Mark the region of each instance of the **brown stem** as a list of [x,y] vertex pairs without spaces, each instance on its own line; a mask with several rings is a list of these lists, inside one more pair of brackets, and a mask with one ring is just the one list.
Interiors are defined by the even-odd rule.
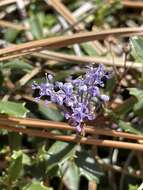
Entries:
[[125,173],[124,174],[139,178],[143,179],[141,178],[143,178],[143,173],[142,172],[138,170],[138,171],[133,170],[132,172],[129,172],[129,170],[125,168],[123,168],[117,165],[113,165],[112,163],[112,165],[104,162],[99,156],[96,156],[95,158],[97,162],[102,168],[104,170],[108,170],[106,171],[110,170],[121,173]]
[[143,2],[141,1],[136,1],[126,0],[122,0],[122,2],[121,2],[125,7],[134,8],[138,8],[142,9],[143,7]]
[[51,49],[56,48],[64,47],[70,45],[72,45],[76,43],[81,43],[90,41],[103,39],[108,37],[111,35],[117,36],[128,37],[134,35],[141,35],[143,34],[143,30],[142,27],[137,27],[135,28],[121,28],[108,30],[104,31],[96,32],[85,32],[74,34],[71,36],[63,36],[53,37],[46,39],[38,40],[21,44],[16,45],[12,47],[5,48],[1,50],[0,51],[0,61],[9,59],[6,57],[14,56],[18,54],[21,56],[21,53],[28,54],[29,54],[32,52],[40,51],[41,50],[45,48]]
[[120,148],[127,149],[142,151],[143,151],[143,145],[136,143],[132,143],[116,141],[108,140],[96,140],[93,138],[89,137],[85,137],[77,138],[77,136],[73,135],[74,136],[63,135],[51,134],[53,133],[43,131],[30,129],[14,127],[2,125],[0,125],[1,130],[2,129],[5,129],[9,131],[21,133],[26,134],[30,136],[40,137],[52,139],[57,140],[71,142],[84,144],[93,145],[108,147]]
[[[61,122],[47,121],[38,119],[26,118],[18,118],[10,116],[9,117],[1,115],[0,116],[0,124],[12,126],[21,125],[21,126],[25,125],[29,127],[37,128],[48,129],[52,129],[67,130],[76,131],[76,129],[71,126],[68,125],[68,124]],[[89,127],[85,127],[85,133],[88,134],[96,134],[108,136],[117,137],[121,137],[129,139],[138,140],[143,140],[143,135],[139,135],[131,134],[123,132],[120,132],[113,130],[105,128],[100,129],[95,127],[89,126],[91,127],[87,126]],[[100,125],[99,122],[98,125]]]
[[90,181],[87,183],[89,183],[88,186],[88,190],[97,190],[97,184],[95,180]]

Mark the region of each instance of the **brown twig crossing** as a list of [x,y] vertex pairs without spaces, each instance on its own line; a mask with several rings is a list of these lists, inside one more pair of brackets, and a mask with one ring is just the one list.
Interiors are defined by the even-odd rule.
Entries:
[[49,49],[53,49],[57,48],[66,47],[66,46],[75,44],[80,43],[96,40],[102,40],[112,35],[114,36],[127,37],[135,35],[142,35],[143,33],[143,27],[138,27],[134,28],[122,28],[112,29],[104,31],[94,32],[86,32],[74,34],[71,36],[63,36],[53,37],[46,39],[38,40],[21,44],[13,46],[14,47],[3,48],[5,49],[0,50],[0,61],[8,60],[9,59],[23,55],[30,54],[33,52],[39,51],[45,48]]
[[[8,125],[10,126],[14,126],[18,125],[21,126],[25,125],[25,126],[34,128],[43,129],[52,130],[50,129],[55,129],[67,131],[68,130],[72,131],[76,131],[76,129],[67,124],[62,122],[48,121],[39,119],[25,118],[18,118],[10,116],[9,117],[3,116],[1,114],[0,119],[0,124]],[[121,137],[134,140],[143,140],[143,135],[138,135],[122,132],[120,132],[113,130],[105,128],[101,129],[96,127],[88,126],[86,127],[85,128],[85,133],[90,134],[95,134],[108,136],[117,137]]]
[[9,131],[21,133],[26,134],[30,136],[41,137],[46,138],[63,141],[70,142],[79,143],[83,144],[94,145],[108,147],[120,148],[127,149],[142,151],[143,151],[143,146],[142,144],[134,143],[123,142],[110,140],[97,140],[91,137],[81,137],[81,138],[75,135],[70,136],[68,135],[60,135],[54,134],[50,132],[43,131],[31,129],[15,127],[8,126],[2,125],[0,125],[1,130],[2,129],[5,129]]
[[[60,122],[47,121],[43,120],[36,119],[20,118],[12,117],[0,116],[0,128],[3,128],[10,131],[20,132],[26,134],[34,136],[47,138],[64,141],[73,142],[79,142],[85,144],[95,145],[109,147],[122,148],[133,149],[143,151],[143,146],[142,144],[134,143],[122,142],[118,141],[106,140],[97,140],[92,137],[83,137],[79,139],[76,135],[71,136],[61,135],[52,134],[52,132],[48,132],[44,130],[46,130],[57,129],[67,131],[65,130],[70,130],[74,131],[76,130],[72,127],[64,123]],[[118,132],[114,130],[106,129],[102,129],[91,127],[85,127],[85,132],[88,134],[92,135],[94,134],[117,137],[121,137],[125,138],[140,141],[138,140],[143,140],[143,136],[141,135],[136,135],[122,132]],[[37,129],[33,129],[16,127],[15,126],[25,126],[34,128],[38,128]]]

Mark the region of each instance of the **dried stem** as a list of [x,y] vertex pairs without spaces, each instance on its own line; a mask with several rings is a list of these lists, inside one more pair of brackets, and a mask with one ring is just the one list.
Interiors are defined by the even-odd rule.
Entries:
[[26,74],[18,81],[17,81],[16,85],[19,86],[23,86],[32,78],[40,72],[41,68],[39,67],[35,67],[37,68],[34,68],[31,72]]
[[[83,24],[78,22],[78,20],[73,15],[67,7],[59,0],[48,0],[48,3],[53,6],[53,7],[59,14],[63,16],[63,17],[74,29],[75,30],[79,32],[80,31],[86,30],[85,29],[85,28]],[[99,51],[101,48],[101,44],[97,41],[93,42],[95,43],[92,42],[91,41],[92,45],[96,51],[97,52],[100,54],[104,52]],[[47,3],[47,0],[46,1]],[[76,23],[78,24],[75,24]]]
[[[68,63],[75,63],[82,64],[93,63],[102,64],[100,63],[111,66],[113,65],[113,61],[111,59],[104,57],[100,57],[84,56],[80,56],[70,55],[62,53],[53,52],[53,51],[44,50],[39,53],[33,53],[32,56],[41,57],[39,58],[55,60]],[[134,62],[128,61],[126,63],[126,67],[128,68],[132,68],[141,69],[141,63]],[[124,67],[124,64],[122,60],[119,59],[114,63],[116,67]]]
[[[60,0],[44,0],[47,2],[52,6],[53,6],[53,7],[56,11],[60,13],[60,15],[61,15],[67,20],[69,24],[74,25],[77,21],[76,19],[64,5]],[[84,30],[84,26],[80,23],[77,24],[79,25],[74,26],[77,31]]]
[[121,4],[122,3],[125,7],[133,8],[137,8],[142,9],[143,7],[143,2],[141,1],[136,1],[126,0],[122,0]]
[[[129,165],[135,154],[135,152],[133,151],[131,151],[126,160],[124,165],[123,169],[127,169]],[[124,188],[124,182],[126,174],[124,173],[122,173],[120,180],[119,186],[119,190],[125,189]]]
[[6,27],[15,29],[21,31],[22,30],[26,30],[26,27],[22,26],[24,25],[14,23],[12,22],[7,21],[3,20],[0,20],[0,26],[2,27]]
[[104,162],[99,156],[96,156],[95,158],[97,162],[103,169],[108,171],[109,170],[116,171],[114,172],[124,173],[124,174],[139,178],[143,179],[141,178],[143,178],[143,173],[140,171],[139,170],[137,171],[134,170],[130,171],[126,168],[123,168],[117,165],[113,165],[112,163],[112,165]]
[[[48,129],[52,129],[67,130],[76,131],[76,129],[67,124],[62,122],[48,121],[43,120],[39,119],[23,118],[9,117],[1,115],[0,118],[0,122],[1,124],[13,126],[18,125],[25,125],[29,127],[37,128]],[[108,136],[117,137],[121,137],[129,139],[138,140],[143,140],[143,135],[136,135],[123,132],[119,132],[114,130],[108,129],[106,128],[100,129],[96,127],[88,126],[89,127],[85,127],[85,132],[88,134],[96,134]],[[96,123],[99,125],[101,124]]]
[[[0,124],[2,124],[12,126],[20,125],[22,126],[24,125],[30,127],[46,129],[52,129],[67,130],[76,131],[76,129],[71,126],[70,126],[67,124],[62,122],[48,121],[38,119],[24,118],[9,117],[1,115],[0,118]],[[121,137],[129,139],[138,140],[143,140],[143,135],[136,135],[123,132],[119,132],[114,130],[108,129],[106,128],[100,129],[96,127],[91,127],[91,126],[89,127],[85,127],[85,132],[88,134],[98,134],[108,136],[117,137]]]
[[97,184],[95,180],[90,181],[87,183],[89,183],[88,186],[88,190],[97,190]]
[[63,141],[78,143],[92,145],[108,147],[120,148],[127,149],[142,151],[143,151],[143,145],[136,143],[132,143],[116,141],[108,140],[97,140],[93,138],[89,137],[83,137],[79,138],[79,137],[74,135],[70,136],[66,135],[57,135],[50,132],[48,132],[32,129],[23,128],[7,126],[5,125],[0,125],[1,130],[2,129],[5,129],[9,131],[21,133],[26,134],[30,136],[32,136],[46,138]]
[[16,3],[16,0],[1,0],[0,4],[0,8],[2,6],[10,5],[8,4]]
[[[86,14],[86,17],[88,13],[93,9],[93,4],[92,6],[91,2],[86,2],[83,4],[77,9],[73,12],[72,11],[72,16],[74,16],[77,20],[77,18],[82,17],[83,20],[83,16],[84,18]],[[60,24],[56,24],[50,31],[52,33],[56,33],[60,31],[61,29],[61,28]]]
[[51,49],[56,48],[64,47],[70,45],[86,42],[90,41],[103,39],[111,35],[117,36],[128,37],[134,35],[139,35],[143,34],[143,30],[141,27],[137,27],[135,28],[127,28],[113,29],[104,31],[96,32],[86,32],[75,34],[74,34],[71,36],[65,36],[53,37],[46,39],[38,40],[21,44],[13,46],[14,47],[3,48],[5,49],[0,50],[0,61],[8,60],[8,59],[12,58],[11,56],[19,55],[20,57],[23,53],[25,54],[29,54],[32,52],[39,51],[45,48]]

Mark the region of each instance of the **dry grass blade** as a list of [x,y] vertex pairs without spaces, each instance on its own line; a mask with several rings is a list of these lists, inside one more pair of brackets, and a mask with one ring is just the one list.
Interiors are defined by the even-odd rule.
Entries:
[[79,30],[84,30],[84,26],[82,24],[78,23],[78,24],[74,26],[75,22],[76,24],[77,22],[76,18],[70,13],[71,12],[67,9],[68,8],[63,5],[65,4],[62,4],[62,2],[58,0],[48,0],[48,1],[46,0],[46,2],[52,6],[53,6],[53,7],[56,11],[60,13],[60,15],[61,15],[67,20],[69,24],[73,25],[75,29],[81,31]]
[[116,141],[108,140],[97,140],[93,138],[89,137],[79,137],[75,135],[71,136],[65,135],[59,135],[53,134],[49,132],[42,131],[30,129],[14,127],[2,125],[0,125],[1,130],[2,129],[5,129],[9,131],[21,133],[26,134],[30,136],[32,136],[46,138],[63,141],[70,142],[79,143],[83,144],[94,145],[108,147],[120,148],[127,149],[142,151],[143,151],[143,145],[136,143],[132,143]]
[[5,6],[16,2],[16,0],[1,0],[0,5],[1,6]]
[[[84,25],[81,23],[79,23],[77,19],[73,15],[67,7],[59,0],[48,0],[48,1],[46,0],[46,2],[53,6],[53,7],[59,14],[63,16],[63,17],[71,26],[72,28],[73,26],[74,30],[79,31],[84,31],[85,29]],[[95,52],[99,52],[97,53],[100,54],[104,53],[102,45],[97,41],[96,41],[92,42],[92,44],[93,48],[97,51]],[[93,5],[92,7],[94,7]]]
[[141,1],[135,1],[127,0],[123,0],[122,3],[125,7],[136,8],[138,8],[143,9],[143,2]]
[[[45,50],[47,51],[43,51],[39,53],[35,53],[31,54],[34,55],[34,56],[43,58],[47,59],[51,59],[53,60],[71,63],[85,64],[90,63],[94,63],[92,62],[99,64],[103,64],[112,66],[113,65],[113,61],[108,58],[104,57],[98,57],[84,56],[80,56],[70,55],[62,53],[60,53],[49,51]],[[140,68],[138,69],[142,68],[142,64],[140,63],[133,62],[127,61],[126,63],[126,67],[133,68]],[[119,60],[118,60],[114,62],[117,67],[124,67],[124,65],[123,61]]]
[[33,52],[33,48],[32,50],[30,50],[26,52],[17,53],[10,55],[7,56],[7,55],[3,57],[0,57],[0,61],[4,61],[17,58],[23,56],[31,54]]
[[[47,121],[39,119],[37,119],[21,118],[2,116],[1,114],[0,119],[0,124],[12,126],[21,125],[21,126],[25,125],[29,127],[32,127],[46,129],[53,129],[66,130],[70,130],[75,131],[75,128],[72,127],[65,123],[52,121]],[[118,132],[114,130],[104,128],[102,129],[97,128],[93,127],[89,126],[91,127],[85,127],[85,132],[89,134],[98,134],[107,136],[120,137],[137,140],[143,140],[143,135],[136,135],[123,132]]]
[[26,28],[22,25],[10,22],[4,20],[0,20],[0,26],[2,27],[6,27],[15,29],[21,31],[22,30],[26,30]]
[[9,56],[13,56],[18,54],[21,56],[20,52],[21,53],[27,54],[35,51],[39,51],[45,48],[52,49],[56,48],[65,47],[69,45],[72,45],[76,43],[81,43],[90,41],[95,40],[101,40],[112,35],[117,36],[126,36],[139,35],[143,34],[143,28],[141,27],[138,27],[134,28],[126,28],[114,29],[98,32],[86,32],[75,34],[71,36],[66,36],[52,37],[47,39],[37,40],[32,42],[28,42],[23,44],[16,45],[12,47],[2,49],[1,51],[0,49],[0,61],[9,59]]
[[[84,3],[77,9],[71,13],[74,18],[77,18],[75,19],[83,17],[82,18],[82,19],[80,21],[85,18],[83,18],[85,16],[86,17],[93,8],[93,6],[91,2],[86,2]],[[61,26],[59,23],[57,24],[51,28],[50,32],[52,33],[57,32],[59,32],[61,30]],[[68,31],[70,28],[69,26]],[[65,32],[65,29],[64,30]]]
[[24,75],[20,80],[16,82],[16,85],[21,86],[25,85],[28,81],[40,72],[41,68],[39,67],[35,67],[37,68],[34,68],[31,72]]
[[[16,0],[4,0],[6,1],[0,1],[0,7],[6,5],[8,5],[4,10],[0,12],[0,19],[2,19],[8,15],[9,14],[13,13],[17,8],[16,4]],[[30,2],[30,0],[24,0],[24,5],[27,6]],[[14,4],[9,5],[9,2],[12,2],[13,1]]]

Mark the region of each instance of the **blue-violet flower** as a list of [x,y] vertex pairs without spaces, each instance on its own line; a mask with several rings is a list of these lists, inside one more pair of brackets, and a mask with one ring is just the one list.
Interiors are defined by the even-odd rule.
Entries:
[[39,85],[35,82],[33,83],[32,88],[33,90],[38,89],[39,91],[39,96],[35,98],[38,102],[43,96],[47,97],[46,103],[51,102],[56,104],[60,106],[64,113],[65,117],[69,122],[69,124],[75,127],[79,133],[83,132],[84,125],[87,121],[95,119],[96,111],[100,101],[100,105],[105,102],[109,100],[108,96],[104,94],[101,94],[100,89],[100,88],[104,86],[104,79],[109,79],[109,75],[106,71],[103,65],[101,64],[97,68],[91,67],[93,66],[88,67],[87,71],[84,75],[72,80],[73,79],[67,80],[69,81],[64,83],[62,82],[53,82],[53,76],[48,74],[46,83],[43,83]]

